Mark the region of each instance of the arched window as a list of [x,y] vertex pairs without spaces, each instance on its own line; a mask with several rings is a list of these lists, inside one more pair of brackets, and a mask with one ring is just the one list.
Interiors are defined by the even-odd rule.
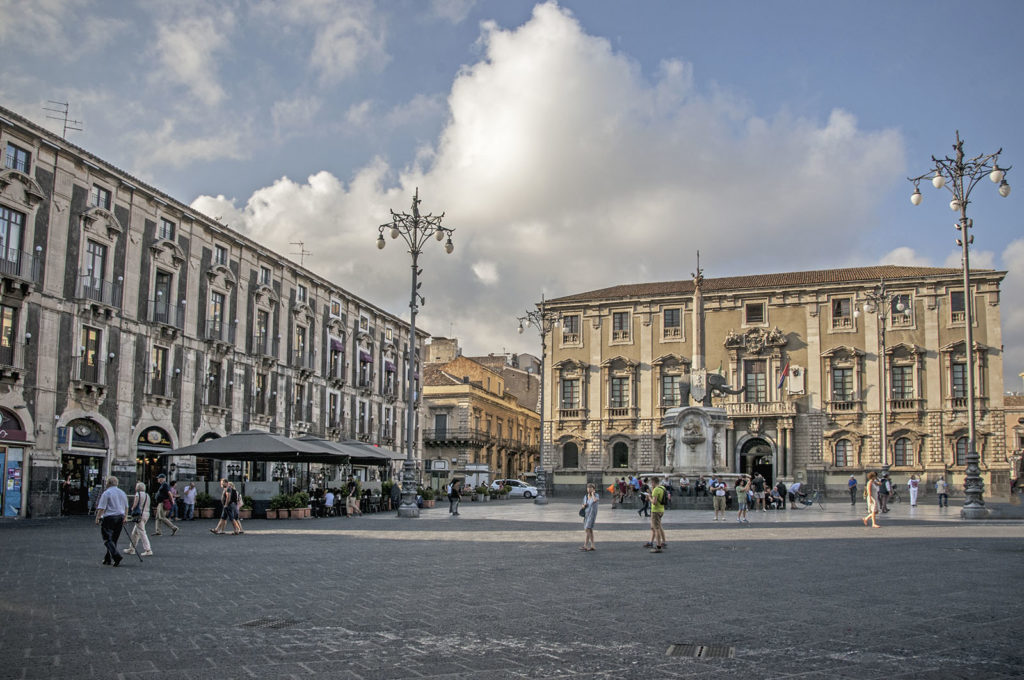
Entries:
[[574,442],[568,442],[563,445],[562,454],[562,468],[579,468],[579,452],[577,444]]
[[957,439],[955,443],[955,466],[966,466],[967,462],[968,444],[968,437],[964,436]]
[[841,439],[835,443],[835,458],[834,463],[836,467],[848,467],[853,465],[853,453],[851,443],[848,439]]
[[629,448],[627,444],[623,442],[618,442],[613,446],[612,453],[612,468],[629,468]]
[[902,437],[896,440],[894,448],[894,466],[911,466],[914,464],[913,457],[913,453],[911,441],[907,437]]

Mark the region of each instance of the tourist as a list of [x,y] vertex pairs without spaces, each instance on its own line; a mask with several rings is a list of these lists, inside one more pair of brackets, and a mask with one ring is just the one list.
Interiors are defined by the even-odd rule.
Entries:
[[131,507],[133,513],[137,509],[142,513],[132,521],[132,527],[129,537],[130,547],[122,551],[126,554],[134,554],[138,548],[142,549],[141,556],[153,556],[151,545],[146,530],[146,526],[151,513],[151,500],[143,482],[138,482],[135,487],[136,494]]
[[708,497],[708,489],[707,482],[701,474],[696,482],[695,495],[698,496],[703,495],[701,496]]
[[907,484],[908,486],[910,502],[911,507],[916,507],[920,481],[919,480],[916,474],[912,474]]
[[876,472],[872,471],[867,474],[866,488],[864,493],[867,504],[868,514],[861,520],[866,527],[870,518],[872,528],[878,528],[877,519],[878,504],[876,498],[880,488],[877,478]]
[[390,492],[391,509],[396,510],[400,507],[402,499],[402,487],[401,483],[398,479],[394,479]]
[[599,496],[596,491],[594,484],[587,484],[586,493],[582,503],[583,517],[583,523],[585,535],[584,545],[579,549],[582,551],[595,551],[593,530],[598,510]]
[[197,494],[197,489],[193,482],[190,481],[186,486],[183,493],[184,509],[184,516],[183,520],[188,521],[194,521],[194,511]]
[[107,551],[101,564],[117,567],[123,559],[118,550],[117,545],[126,517],[128,503],[126,494],[117,487],[118,481],[115,476],[107,476],[106,481],[106,487],[96,503],[95,523],[101,526],[101,534]]
[[690,483],[686,475],[682,475],[679,481],[680,491],[682,495],[691,495]]
[[785,484],[780,478],[775,487],[775,489],[779,496],[780,509],[786,509],[787,488]]
[[792,483],[789,487],[788,497],[790,502],[790,507],[793,509],[799,509],[798,501],[799,503],[807,496],[802,491],[802,483],[798,480]]
[[645,478],[642,483],[639,490],[639,496],[641,500],[642,506],[638,511],[638,515],[649,517],[651,516],[651,507],[650,496],[651,488],[649,484],[649,480]]
[[938,500],[938,504],[940,508],[944,507],[948,507],[948,491],[949,487],[944,477],[940,477],[936,483],[936,489]]
[[784,507],[784,499],[777,488],[773,487],[767,495],[766,504],[770,509],[777,510]]
[[660,481],[662,482],[651,491],[651,503],[652,507],[651,518],[651,540],[647,547],[649,547],[651,553],[662,553],[666,546],[666,539],[663,528],[663,518],[666,508],[669,493],[666,484],[668,479]]
[[169,491],[168,489],[171,504],[168,514],[168,518],[172,520],[178,518],[178,508],[177,504],[178,496],[178,492],[176,486],[177,481],[175,479],[169,483]]
[[329,487],[324,496],[323,506],[324,510],[324,516],[329,517],[333,516],[334,510],[335,495]]
[[751,488],[756,506],[752,509],[759,509],[766,512],[765,501],[765,497],[766,479],[758,472],[753,478],[751,482]]
[[170,486],[166,483],[164,474],[160,473],[157,477],[157,481],[159,485],[155,500],[156,503],[155,535],[162,535],[161,524],[168,526],[171,530],[171,536],[175,535],[179,528],[171,522],[167,516],[171,508],[170,495]]
[[889,512],[888,504],[888,500],[891,490],[891,482],[887,473],[883,473],[882,478],[876,483],[878,486],[877,495],[878,507],[881,513],[885,513]]
[[458,480],[454,480],[449,484],[448,491],[448,497],[450,505],[449,510],[450,515],[455,516],[459,516],[459,506],[461,499],[460,485]]
[[219,483],[222,489],[221,501],[222,505],[222,511],[220,519],[218,523],[215,527],[210,529],[211,533],[218,534],[223,534],[226,524],[229,520],[232,522],[233,530],[232,534],[235,535],[242,533],[240,524],[238,520],[238,495],[236,490],[234,489],[233,484],[222,478]]
[[360,485],[353,476],[350,476],[347,486],[346,507],[348,516],[361,515],[363,514],[360,507]]
[[716,522],[720,519],[724,521],[726,518],[725,514],[726,510],[726,484],[714,476],[712,476],[710,486],[711,491],[713,495],[714,519]]
[[851,501],[851,505],[856,505],[856,497],[858,484],[855,475],[851,474],[848,483],[848,488]]
[[749,502],[748,493],[751,487],[751,478],[747,475],[743,475],[736,481],[735,490],[737,505],[737,523],[749,523],[747,517],[747,513]]

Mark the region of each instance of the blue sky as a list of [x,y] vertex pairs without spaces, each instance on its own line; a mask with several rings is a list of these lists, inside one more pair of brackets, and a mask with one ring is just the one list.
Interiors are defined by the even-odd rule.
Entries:
[[[460,337],[467,352],[538,351],[530,337],[515,334],[515,317],[539,299],[618,283],[688,278],[698,247],[708,276],[852,266],[885,262],[959,266],[947,196],[927,187],[923,206],[911,207],[907,177],[928,171],[931,155],[946,155],[959,128],[969,156],[1002,149],[1005,164],[1024,163],[1021,25],[1024,2],[616,2],[597,0],[538,3],[503,0],[172,2],[0,1],[0,103],[54,129],[41,107],[50,99],[66,101],[85,128],[68,136],[75,143],[286,254],[301,240],[313,253],[306,266],[401,315],[407,307],[407,256],[396,247],[375,251],[376,225],[388,220],[388,209],[405,210],[417,185],[426,211],[447,211],[446,224],[457,229],[455,255],[431,252],[425,258],[426,329]],[[1018,389],[1024,356],[1024,243],[1020,231],[1024,188],[1003,200],[987,182],[977,188],[969,214],[975,219],[974,265],[1008,269],[1003,302],[1007,389]]]

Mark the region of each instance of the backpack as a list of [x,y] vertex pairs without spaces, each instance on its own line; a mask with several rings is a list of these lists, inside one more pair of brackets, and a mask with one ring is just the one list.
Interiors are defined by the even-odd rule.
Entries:
[[660,503],[652,491],[652,504],[658,504],[667,507],[668,502],[669,494],[668,490],[662,485],[658,485],[654,490],[655,492],[659,487],[662,491],[661,499]]
[[229,504],[232,503],[238,503],[238,494],[236,489],[230,488]]

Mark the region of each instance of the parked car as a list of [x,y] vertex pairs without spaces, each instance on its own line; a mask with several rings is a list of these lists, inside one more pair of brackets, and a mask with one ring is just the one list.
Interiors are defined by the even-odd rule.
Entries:
[[528,499],[537,496],[538,492],[536,487],[519,480],[513,479],[498,479],[491,484],[491,488],[497,490],[503,485],[509,486],[509,497],[523,497]]

